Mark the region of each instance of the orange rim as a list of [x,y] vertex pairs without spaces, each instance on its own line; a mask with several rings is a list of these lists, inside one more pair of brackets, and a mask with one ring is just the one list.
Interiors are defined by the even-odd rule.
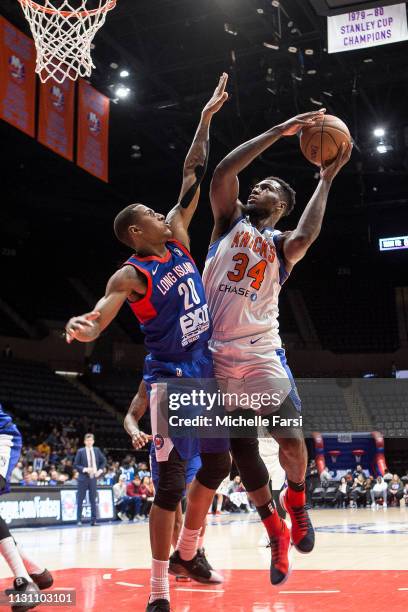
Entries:
[[60,11],[56,9],[51,9],[40,5],[33,0],[19,0],[20,4],[29,6],[33,9],[47,14],[58,14],[64,17],[85,17],[94,15],[102,12],[106,12],[114,8],[115,8],[117,0],[108,0],[104,6],[97,9],[80,11]]

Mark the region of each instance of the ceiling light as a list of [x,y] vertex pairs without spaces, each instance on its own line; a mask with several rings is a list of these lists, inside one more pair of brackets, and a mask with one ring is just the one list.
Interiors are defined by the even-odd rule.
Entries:
[[264,12],[265,11],[261,8],[258,8],[257,11],[258,14],[263,14]]
[[376,148],[378,153],[383,154],[387,153],[387,146],[385,144],[381,143]]
[[276,8],[279,8],[280,4],[279,0],[272,0],[271,4]]
[[119,98],[123,99],[127,97],[129,97],[128,96],[130,92],[129,88],[124,87],[122,86],[118,86],[115,91],[115,95]]
[[310,102],[318,106],[323,106],[323,103],[322,102],[311,97],[310,98]]
[[373,131],[375,137],[381,137],[385,136],[385,129],[380,127],[377,128]]
[[224,26],[224,31],[229,34],[235,36],[237,36],[238,33],[231,24],[227,23],[225,23]]
[[292,28],[294,24],[294,23],[293,21],[289,21],[287,25],[289,27],[287,28]]
[[310,75],[315,75],[317,74],[317,70],[313,69],[311,69],[307,71],[307,74]]
[[119,65],[117,63],[113,62],[111,62],[110,65],[111,68],[116,70],[117,68],[118,70]]
[[332,93],[327,91],[323,91],[322,93],[327,96],[332,97],[333,97],[333,94]]
[[298,49],[296,48],[298,47],[290,46],[288,49],[289,52],[292,53],[296,53]]
[[125,78],[129,76],[129,71],[125,69],[120,71],[120,77]]
[[364,61],[364,63],[372,63],[375,61],[371,58],[366,58],[362,61]]
[[278,45],[265,42],[262,44],[267,48],[274,50],[279,50],[279,46]]
[[306,55],[310,56],[314,54],[314,50],[312,49],[306,49],[305,52]]

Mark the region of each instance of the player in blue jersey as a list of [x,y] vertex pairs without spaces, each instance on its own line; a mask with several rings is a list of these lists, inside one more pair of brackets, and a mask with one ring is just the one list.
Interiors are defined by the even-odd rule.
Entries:
[[[14,540],[4,519],[0,517],[0,552],[7,563],[14,576],[14,590],[34,599],[38,596],[39,590],[50,588],[53,583],[53,578],[49,571],[39,565],[26,555],[24,551]],[[20,432],[13,422],[12,417],[5,412],[0,403],[0,496],[8,493],[10,489],[10,480],[11,474],[20,457],[22,446],[22,440]],[[12,605],[12,609],[16,612],[24,612],[36,606],[34,605]]]
[[[66,326],[66,341],[93,342],[113,320],[124,303],[128,302],[145,335],[145,344],[150,353],[145,360],[144,379],[148,387],[154,443],[159,469],[159,482],[149,520],[152,554],[151,593],[147,607],[147,612],[165,612],[170,610],[168,573],[170,549],[176,509],[184,491],[186,462],[200,450],[202,464],[189,493],[188,504],[194,505],[198,499],[208,508],[216,489],[230,470],[229,440],[199,440],[193,439],[164,437],[158,430],[158,382],[165,378],[214,379],[212,360],[207,345],[212,328],[201,277],[189,252],[188,228],[198,203],[200,184],[205,172],[209,150],[209,129],[212,117],[223,105],[228,96],[225,90],[228,75],[223,74],[212,97],[203,110],[198,128],[184,164],[182,188],[177,205],[171,209],[166,218],[143,204],[132,204],[115,216],[114,231],[119,240],[133,250],[134,254],[108,281],[105,296],[99,300],[92,312],[70,319]],[[211,581],[214,576],[200,561],[197,555],[198,530],[189,540],[184,558],[190,565],[191,572]]]
[[[148,406],[148,397],[145,383],[142,379],[136,394],[132,400],[127,414],[124,420],[124,425],[125,429],[132,439],[132,444],[135,450],[142,450],[151,440],[151,436],[140,430],[139,423],[146,411]],[[201,462],[200,455],[198,454],[189,459],[186,468],[186,489],[188,492],[189,487],[198,471],[201,467]],[[182,525],[182,506],[180,501],[176,511],[175,523],[174,525],[172,541],[173,548],[176,549]],[[149,453],[150,457],[151,475],[156,490],[157,490],[159,477],[158,463],[156,457],[154,444],[151,444]],[[200,530],[197,552],[202,562],[211,572],[212,568],[208,563],[203,545],[206,525],[206,518]]]

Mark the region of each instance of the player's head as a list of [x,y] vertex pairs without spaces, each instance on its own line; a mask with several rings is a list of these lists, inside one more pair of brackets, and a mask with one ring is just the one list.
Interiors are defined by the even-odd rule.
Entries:
[[131,248],[136,250],[142,246],[147,245],[163,243],[172,237],[172,233],[170,228],[165,219],[164,215],[157,213],[152,209],[140,203],[136,203],[128,206],[120,212],[119,212],[114,221],[114,232],[119,241]]
[[296,200],[296,194],[289,184],[277,177],[267,177],[255,185],[251,192],[246,205],[246,210],[252,215],[262,219],[269,217],[272,215],[276,216],[275,222],[282,217],[290,214],[295,206]]

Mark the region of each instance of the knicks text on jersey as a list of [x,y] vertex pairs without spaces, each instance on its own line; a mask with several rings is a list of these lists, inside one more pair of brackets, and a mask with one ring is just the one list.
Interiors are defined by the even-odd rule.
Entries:
[[231,340],[257,334],[269,332],[276,336],[276,347],[280,347],[278,316],[278,300],[281,287],[288,275],[275,246],[275,238],[282,232],[268,228],[259,231],[250,223],[249,219],[240,216],[225,235],[211,245],[208,252],[203,278],[209,307],[213,320],[213,340]]

